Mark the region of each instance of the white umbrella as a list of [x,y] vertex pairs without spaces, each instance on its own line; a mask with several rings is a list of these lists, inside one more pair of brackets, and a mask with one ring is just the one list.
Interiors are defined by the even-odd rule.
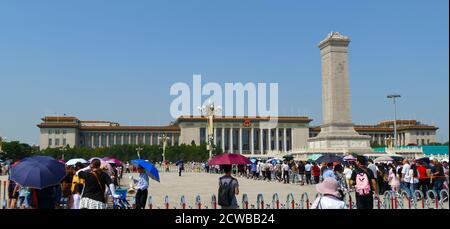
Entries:
[[83,164],[87,163],[89,162],[82,158],[75,158],[77,159],[72,159],[67,162],[66,163],[67,166],[72,166],[78,163],[79,162]]
[[376,162],[390,162],[394,161],[394,159],[388,156],[382,156],[377,158],[373,161]]

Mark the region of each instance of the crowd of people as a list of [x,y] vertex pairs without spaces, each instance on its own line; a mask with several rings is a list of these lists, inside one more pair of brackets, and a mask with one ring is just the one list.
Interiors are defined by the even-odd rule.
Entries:
[[[277,182],[285,184],[308,185],[316,185],[317,192],[323,194],[313,202],[312,208],[344,208],[343,197],[350,192],[355,193],[356,204],[358,209],[373,208],[374,196],[381,195],[388,191],[393,191],[399,194],[405,193],[410,197],[418,190],[425,194],[429,190],[433,190],[439,194],[442,189],[448,189],[449,166],[447,161],[408,160],[383,162],[374,163],[374,161],[363,156],[358,156],[355,161],[340,163],[317,163],[313,161],[277,160],[253,160],[250,165],[226,166],[210,166],[205,162],[159,163],[159,167],[165,172],[176,171],[182,176],[182,171],[214,173],[222,173],[226,174],[219,179],[219,204],[225,208],[237,208],[237,202],[234,197],[239,193],[237,177],[258,180],[262,182]],[[10,179],[8,183],[8,207],[12,209],[17,208],[24,208],[51,209],[58,208],[81,209],[107,209],[108,196],[119,197],[116,193],[124,173],[139,173],[138,178],[130,177],[136,192],[134,208],[140,209],[145,208],[148,195],[149,180],[143,168],[126,162],[117,167],[113,162],[110,167],[104,166],[99,159],[93,159],[90,164],[77,163],[71,166],[66,166],[66,175],[60,185],[39,189],[22,187]],[[7,167],[3,165],[1,174],[8,174]],[[220,191],[231,194],[226,197],[221,196]]]
[[[291,183],[301,185],[310,185],[315,184],[317,192],[322,193],[313,203],[312,208],[323,209],[341,209],[345,207],[344,196],[350,193],[354,193],[356,201],[356,205],[358,209],[373,209],[375,196],[383,195],[387,191],[394,191],[398,195],[405,193],[410,199],[418,189],[424,193],[423,198],[427,198],[426,193],[430,190],[434,190],[437,195],[433,198],[440,198],[439,194],[443,188],[448,190],[449,166],[447,161],[430,160],[432,161],[423,160],[405,159],[401,161],[394,161],[374,163],[374,161],[363,156],[358,156],[355,161],[340,163],[321,163],[289,160],[279,161],[267,160],[269,161],[255,161],[250,165],[245,165],[235,166],[234,172],[230,167],[229,171],[222,168],[216,168],[215,172],[225,172],[227,178],[233,174],[237,177],[266,181],[273,181],[287,184]],[[235,181],[237,187],[239,182]]]
[[133,166],[127,163],[121,166],[117,166],[113,163],[108,163],[112,166],[106,166],[98,159],[94,159],[88,164],[83,164],[79,162],[74,165],[66,166],[66,174],[59,185],[48,187],[41,189],[35,189],[27,187],[23,187],[12,180],[8,180],[8,209],[14,209],[18,208],[27,209],[56,209],[60,208],[71,209],[107,209],[109,197],[120,198],[116,191],[120,186],[120,181],[124,172],[130,173],[135,171],[140,174],[138,178],[129,177],[137,190],[136,197],[136,202],[133,208],[144,208],[147,200],[148,178],[143,168],[139,166]]

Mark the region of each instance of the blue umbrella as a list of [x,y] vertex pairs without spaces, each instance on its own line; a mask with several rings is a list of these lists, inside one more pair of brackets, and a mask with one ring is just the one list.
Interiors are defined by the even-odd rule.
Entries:
[[24,159],[18,162],[15,166],[11,168],[11,172],[10,179],[14,181],[24,187],[28,187],[37,189],[41,189],[55,185],[59,185],[62,179],[66,176],[65,165],[59,162],[52,157],[44,156],[32,156]]
[[175,165],[179,166],[177,165],[185,162],[182,160],[177,161],[175,164]]
[[154,180],[160,182],[159,172],[158,171],[154,165],[149,162],[146,161],[141,159],[137,159],[139,160],[132,160],[131,163],[137,166],[141,166],[142,167],[146,170],[147,175]]
[[253,158],[249,160],[253,163],[256,163],[257,161],[257,159]]

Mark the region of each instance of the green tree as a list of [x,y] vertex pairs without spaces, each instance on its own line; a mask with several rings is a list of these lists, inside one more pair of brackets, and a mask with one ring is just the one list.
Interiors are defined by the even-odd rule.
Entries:
[[13,141],[9,142],[3,142],[2,145],[2,150],[5,154],[6,159],[12,159],[13,161],[22,159],[33,155],[33,150],[31,146],[27,144],[23,143],[21,143],[18,141]]

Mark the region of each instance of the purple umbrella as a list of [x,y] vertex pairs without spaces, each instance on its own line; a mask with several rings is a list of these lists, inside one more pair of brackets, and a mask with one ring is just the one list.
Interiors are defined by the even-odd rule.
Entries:
[[356,161],[356,158],[351,155],[347,155],[349,156],[345,156],[344,159],[343,157],[344,161]]

